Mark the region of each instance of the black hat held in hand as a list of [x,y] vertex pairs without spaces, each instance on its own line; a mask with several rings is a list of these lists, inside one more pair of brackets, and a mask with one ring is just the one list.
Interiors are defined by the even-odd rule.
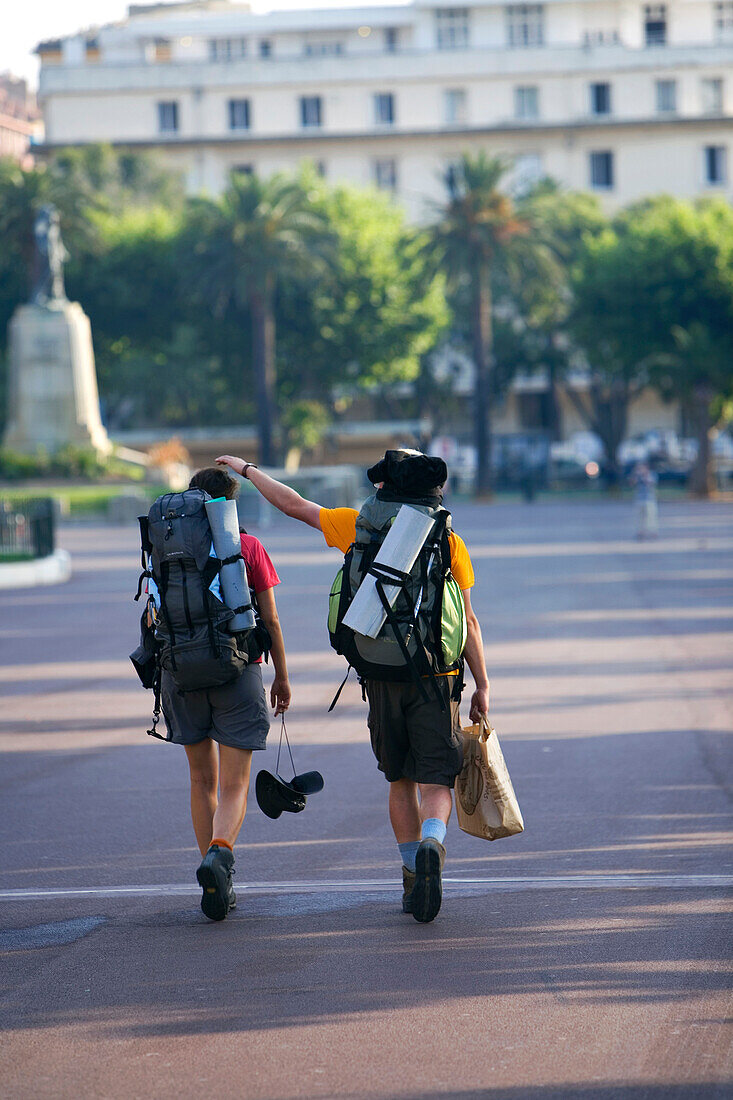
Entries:
[[284,735],[294,772],[294,764],[283,715],[275,774],[262,769],[257,776],[255,786],[256,800],[263,813],[270,818],[276,819],[284,812],[299,813],[306,807],[306,795],[317,793],[324,788],[323,776],[318,771],[311,771],[298,775],[294,774],[290,781],[284,780],[278,773],[283,736]]
[[306,795],[316,793],[324,788],[324,779],[318,771],[307,772],[300,775],[295,775],[291,781],[285,781],[279,775],[275,775],[263,769],[257,775],[255,789],[257,802],[264,815],[276,819],[284,812],[299,813],[306,807]]

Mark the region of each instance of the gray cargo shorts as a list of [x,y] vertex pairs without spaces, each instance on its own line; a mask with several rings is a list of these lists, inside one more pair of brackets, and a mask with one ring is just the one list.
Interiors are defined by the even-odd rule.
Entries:
[[192,745],[210,738],[222,745],[249,750],[265,750],[270,721],[262,679],[261,664],[249,664],[233,681],[218,687],[182,693],[178,690],[170,675],[164,671],[162,675],[161,700],[169,738],[174,744]]

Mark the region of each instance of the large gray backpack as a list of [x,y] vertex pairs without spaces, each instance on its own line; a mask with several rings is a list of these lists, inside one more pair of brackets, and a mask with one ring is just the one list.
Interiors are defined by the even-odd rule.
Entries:
[[154,502],[147,517],[140,517],[143,569],[136,599],[141,596],[144,578],[152,578],[158,590],[159,609],[149,597],[148,610],[152,611],[155,623],[152,641],[156,660],[157,683],[143,684],[156,688],[156,711],[158,707],[160,670],[168,671],[179,691],[184,692],[216,687],[234,680],[248,664],[269,648],[269,636],[256,615],[254,628],[234,634],[228,629],[234,613],[210,591],[210,585],[222,566],[242,555],[223,561],[211,555],[212,535],[205,507],[210,495],[202,489],[190,489],[183,492],[164,494]]

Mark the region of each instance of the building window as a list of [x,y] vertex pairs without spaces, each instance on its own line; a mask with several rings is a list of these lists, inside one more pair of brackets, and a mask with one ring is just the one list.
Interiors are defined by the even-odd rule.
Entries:
[[384,46],[385,52],[392,53],[397,52],[398,46],[398,29],[393,27],[384,28]]
[[644,29],[646,46],[656,46],[665,45],[667,40],[667,8],[665,4],[652,4],[644,6]]
[[250,176],[254,174],[254,166],[249,163],[244,164],[239,164],[232,166],[231,172],[237,175],[241,175]]
[[514,90],[515,117],[519,119],[536,119],[539,115],[539,92],[537,86],[517,86]]
[[614,187],[613,154],[611,151],[590,152],[590,183],[592,188],[607,190]]
[[304,52],[305,56],[317,57],[320,56],[338,56],[342,55],[344,51],[343,42],[339,41],[309,41],[304,43]]
[[395,112],[394,97],[392,93],[378,93],[374,95],[374,117],[376,125],[392,125],[395,120]]
[[590,110],[592,115],[609,115],[611,112],[611,88],[610,83],[590,83]]
[[543,176],[543,166],[541,153],[526,153],[516,156],[514,163],[514,186],[517,194],[526,194]]
[[506,7],[508,46],[516,48],[542,46],[544,42],[544,4],[517,4]]
[[465,8],[440,8],[435,11],[436,27],[436,43],[438,49],[456,49],[467,48],[469,44],[469,10]]
[[397,186],[397,172],[396,161],[391,158],[380,158],[375,161],[373,166],[374,178],[377,187],[384,190],[395,191]]
[[322,100],[320,96],[305,96],[300,98],[300,110],[301,126],[305,128],[318,127],[322,126]]
[[164,133],[177,132],[179,127],[178,105],[178,101],[165,101],[157,103],[158,117],[158,128],[159,132]]
[[664,113],[671,114],[676,112],[676,97],[677,85],[676,80],[670,79],[656,80],[656,109],[658,113]]
[[250,103],[249,99],[233,99],[228,101],[229,130],[246,130],[250,129]]
[[717,2],[714,6],[714,16],[715,38],[718,43],[733,43],[733,0],[723,0],[723,2]]
[[269,39],[262,39],[259,43],[259,54],[261,58],[270,58],[272,55],[272,41]]
[[722,78],[706,78],[701,81],[701,103],[703,114],[718,114],[722,113],[723,107],[723,82]]
[[705,167],[705,182],[710,185],[724,185],[727,181],[727,147],[720,145],[714,145],[710,146],[706,146],[704,151]]
[[209,39],[209,59],[213,62],[226,62],[238,60],[244,58],[247,53],[247,38],[221,38],[221,39]]
[[467,119],[467,102],[465,89],[448,89],[444,91],[444,114],[446,125],[454,125],[465,124]]
[[169,62],[172,56],[171,43],[169,39],[161,38],[155,38],[152,45],[152,56],[155,62]]

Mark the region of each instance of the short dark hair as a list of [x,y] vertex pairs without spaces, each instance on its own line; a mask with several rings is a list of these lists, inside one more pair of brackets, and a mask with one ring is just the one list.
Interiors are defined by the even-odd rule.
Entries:
[[212,498],[224,497],[228,499],[234,499],[239,491],[239,483],[221,466],[211,466],[197,471],[192,477],[189,484],[189,488],[199,488],[209,493]]

